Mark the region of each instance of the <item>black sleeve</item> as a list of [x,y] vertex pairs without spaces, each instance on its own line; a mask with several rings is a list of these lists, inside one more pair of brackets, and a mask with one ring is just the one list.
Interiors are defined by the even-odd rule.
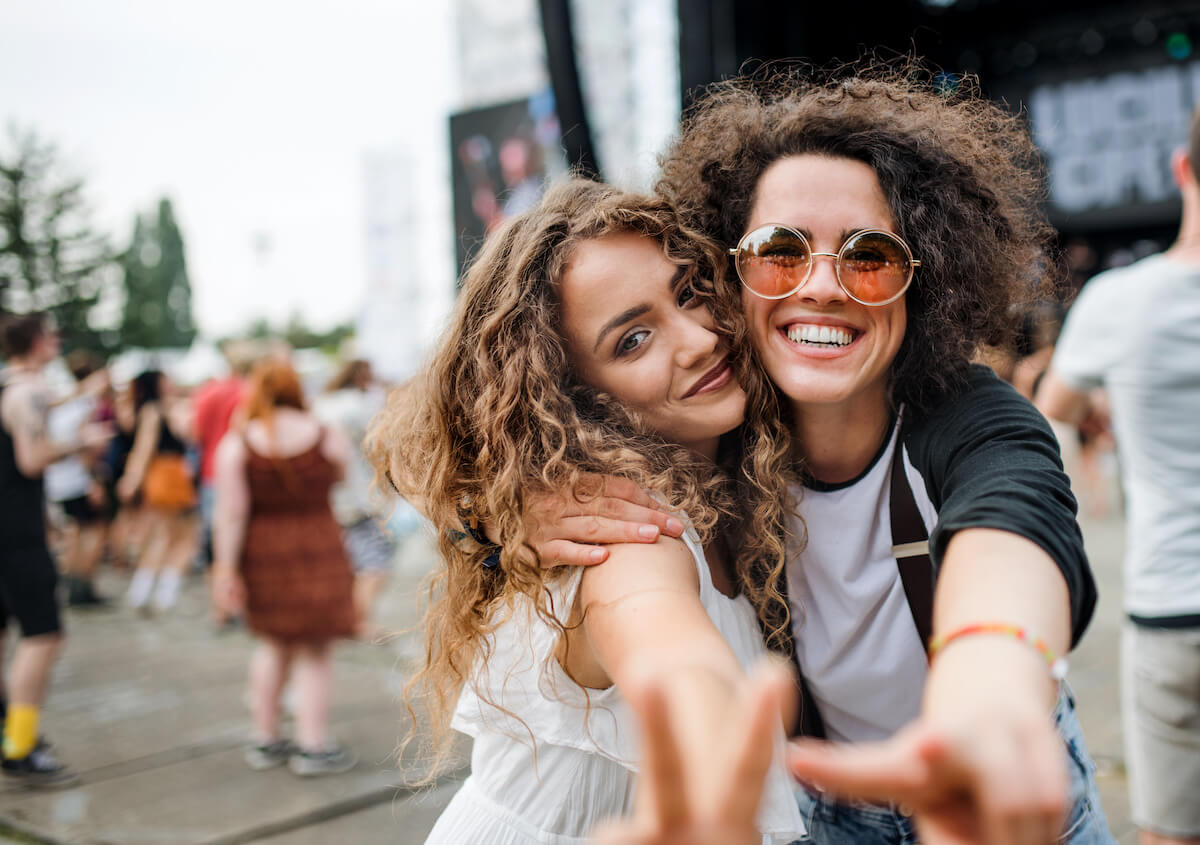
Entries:
[[930,538],[931,556],[937,568],[953,533],[968,527],[986,527],[1010,531],[1037,543],[1056,562],[1066,581],[1070,597],[1072,646],[1078,643],[1092,616],[1097,598],[1095,582],[1084,550],[1082,534],[1076,521],[1077,505],[1062,465],[1058,443],[1048,423],[1032,405],[986,367],[973,366],[967,388],[927,414],[905,422],[903,436],[910,460],[922,475],[939,518]]

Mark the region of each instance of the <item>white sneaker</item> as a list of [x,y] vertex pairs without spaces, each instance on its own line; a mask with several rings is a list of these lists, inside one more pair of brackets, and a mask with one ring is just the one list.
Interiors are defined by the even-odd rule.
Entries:
[[321,752],[297,751],[291,754],[288,763],[290,770],[299,777],[312,777],[344,773],[353,768],[357,761],[353,755],[339,746],[329,750]]

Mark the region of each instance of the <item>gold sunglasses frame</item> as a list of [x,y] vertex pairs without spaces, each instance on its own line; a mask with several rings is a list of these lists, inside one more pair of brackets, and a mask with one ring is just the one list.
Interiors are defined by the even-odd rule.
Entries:
[[[866,229],[856,232],[846,239],[837,253],[819,252],[814,251],[810,242],[801,232],[785,224],[773,223],[765,223],[746,233],[739,241],[737,247],[729,248],[728,253],[734,257],[734,265],[740,282],[749,292],[763,299],[775,301],[786,299],[801,290],[810,279],[816,262],[811,260],[804,278],[796,287],[784,294],[772,296],[758,292],[745,280],[742,274],[738,257],[750,236],[766,228],[775,228],[782,229],[794,235],[808,247],[810,258],[814,259],[819,256],[830,257],[834,259],[835,278],[843,292],[854,301],[870,307],[880,307],[890,304],[903,296],[911,285],[917,268],[921,267],[921,262],[913,257],[911,250],[907,243],[896,233],[881,229]],[[849,290],[841,278],[840,265],[844,252],[854,239],[867,234],[882,234],[894,239],[901,247],[908,259],[910,268],[907,280],[901,289],[893,296],[881,302],[869,302],[858,298]]]

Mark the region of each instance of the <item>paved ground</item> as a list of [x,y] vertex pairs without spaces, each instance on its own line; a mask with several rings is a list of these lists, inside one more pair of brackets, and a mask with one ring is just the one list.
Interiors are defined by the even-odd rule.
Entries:
[[[257,774],[244,767],[240,749],[249,725],[244,699],[246,665],[252,642],[242,633],[215,635],[206,624],[203,587],[192,582],[176,614],[148,621],[123,610],[69,616],[71,642],[56,675],[44,722],[49,734],[84,778],[80,787],[60,793],[32,793],[0,785],[0,833],[13,841],[118,845],[212,845],[228,843],[303,845],[340,841],[363,843],[420,843],[462,776],[461,768],[448,774],[438,787],[415,792],[402,787],[406,774],[425,774],[421,761],[409,755],[397,769],[394,750],[409,726],[397,699],[414,657],[412,637],[401,637],[383,646],[352,644],[340,650],[333,720],[335,732],[361,759],[352,773],[328,779],[299,780],[283,769]],[[1086,640],[1073,658],[1071,675],[1091,749],[1101,765],[1100,781],[1111,826],[1123,844],[1134,842],[1125,800],[1115,670],[1118,649],[1121,522],[1086,523],[1085,532],[1102,590],[1101,604]],[[429,559],[428,546],[418,538],[407,545],[379,616],[397,627],[413,624],[416,585]],[[117,594],[125,582],[120,575],[107,575],[102,582],[109,594]]]

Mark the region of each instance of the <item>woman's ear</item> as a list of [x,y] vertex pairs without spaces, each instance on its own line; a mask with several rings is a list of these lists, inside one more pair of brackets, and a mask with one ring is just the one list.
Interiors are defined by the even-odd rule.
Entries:
[[1179,147],[1171,154],[1170,167],[1173,179],[1177,187],[1183,192],[1197,187],[1196,173],[1192,166],[1190,155],[1185,148]]

